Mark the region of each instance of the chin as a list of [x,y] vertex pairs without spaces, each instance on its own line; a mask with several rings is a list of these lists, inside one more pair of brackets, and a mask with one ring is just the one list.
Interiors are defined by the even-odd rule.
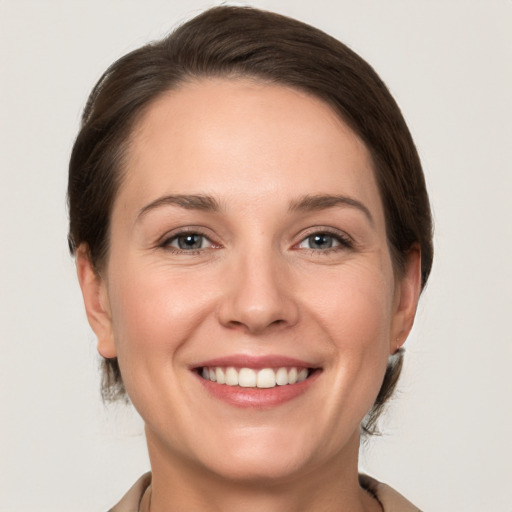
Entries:
[[291,479],[296,475],[302,472],[307,463],[305,460],[301,460],[295,453],[295,457],[289,457],[285,456],[281,453],[272,453],[260,452],[257,456],[253,454],[237,454],[233,456],[225,456],[208,465],[208,469],[213,473],[227,480],[233,481],[237,481],[241,484],[263,485],[277,484],[277,482]]
[[289,424],[278,428],[246,428],[223,436],[217,435],[215,444],[210,444],[201,455],[203,466],[212,473],[229,480],[250,484],[273,484],[292,479],[315,465],[315,461],[320,455],[318,448],[313,447],[314,443],[308,442],[308,436],[296,426],[291,433]]

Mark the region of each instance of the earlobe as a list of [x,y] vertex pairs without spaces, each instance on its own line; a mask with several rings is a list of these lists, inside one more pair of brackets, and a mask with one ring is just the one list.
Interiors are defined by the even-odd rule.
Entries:
[[114,341],[110,308],[105,281],[97,272],[94,268],[90,258],[88,249],[86,245],[82,244],[77,250],[76,255],[76,264],[78,279],[80,284],[88,321],[98,340],[98,352],[105,358],[112,358],[116,357],[116,349]]
[[397,281],[397,287],[395,301],[395,309],[393,326],[390,338],[390,354],[397,352],[404,343],[412,328],[414,321],[421,288],[421,253],[419,245],[414,244],[405,256],[405,266],[403,274]]

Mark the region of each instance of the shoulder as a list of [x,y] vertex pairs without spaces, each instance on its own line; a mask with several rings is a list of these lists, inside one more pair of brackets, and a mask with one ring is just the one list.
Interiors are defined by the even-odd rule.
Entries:
[[140,503],[145,491],[151,483],[151,473],[149,472],[140,477],[124,496],[119,503],[109,510],[108,512],[138,512]]
[[373,478],[363,474],[359,474],[359,479],[361,486],[373,494],[381,504],[384,512],[422,512],[419,508],[414,505],[403,496],[391,487],[378,481]]

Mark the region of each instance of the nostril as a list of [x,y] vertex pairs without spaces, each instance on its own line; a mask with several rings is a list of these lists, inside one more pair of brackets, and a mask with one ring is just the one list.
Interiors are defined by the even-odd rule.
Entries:
[[234,320],[232,320],[228,322],[228,326],[231,327],[237,328],[244,327],[244,326],[243,322],[238,321]]

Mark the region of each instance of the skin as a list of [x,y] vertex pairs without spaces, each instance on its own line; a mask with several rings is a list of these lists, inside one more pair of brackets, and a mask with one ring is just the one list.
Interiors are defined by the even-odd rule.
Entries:
[[[98,351],[105,357],[118,357],[129,396],[144,420],[153,476],[151,504],[152,512],[175,511],[376,511],[381,505],[358,486],[357,473],[360,422],[373,403],[381,385],[388,357],[411,330],[420,289],[419,250],[411,248],[403,275],[395,274],[386,237],[384,213],[368,150],[358,137],[322,101],[290,88],[244,80],[212,79],[188,83],[153,102],[133,132],[122,185],[113,209],[109,258],[100,276],[93,271],[85,245],[78,250],[77,267],[89,321],[98,338]],[[191,368],[201,361],[232,355],[275,355],[299,358],[321,369],[302,395],[274,407],[237,407],[209,394]],[[212,196],[219,205],[218,212],[166,203],[153,204],[161,197],[180,194]],[[353,202],[314,208],[291,208],[306,196],[339,195]],[[176,236],[184,231],[204,235],[201,248],[192,251],[179,248]],[[309,237],[315,233],[328,233],[325,244],[318,246]]]

